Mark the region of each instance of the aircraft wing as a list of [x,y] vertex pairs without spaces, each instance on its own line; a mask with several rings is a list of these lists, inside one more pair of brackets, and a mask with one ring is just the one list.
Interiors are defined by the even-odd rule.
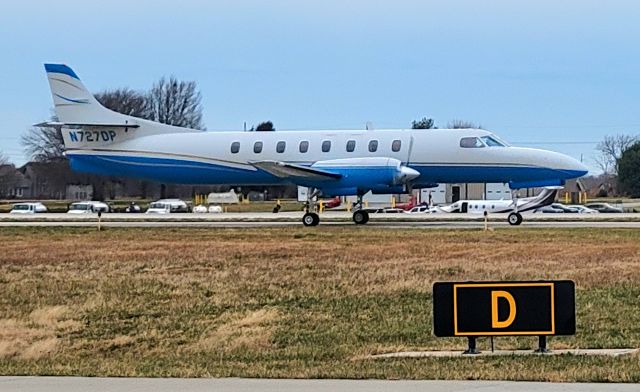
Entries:
[[253,166],[280,178],[294,178],[317,181],[338,180],[343,177],[341,174],[306,166],[297,165],[279,161],[254,161],[249,163]]

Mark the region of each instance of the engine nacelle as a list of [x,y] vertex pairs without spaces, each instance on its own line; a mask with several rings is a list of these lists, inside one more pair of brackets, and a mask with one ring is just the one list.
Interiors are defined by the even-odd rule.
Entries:
[[357,189],[356,193],[365,193],[370,190],[375,190],[375,193],[403,193],[405,188],[404,185],[413,179],[418,177],[421,174],[415,170],[403,165],[399,160],[392,158],[373,157],[371,158],[357,158],[339,159],[316,162],[312,167],[332,172],[341,174],[343,177],[334,183],[326,185],[322,187],[324,193],[337,192],[338,189],[347,190]]

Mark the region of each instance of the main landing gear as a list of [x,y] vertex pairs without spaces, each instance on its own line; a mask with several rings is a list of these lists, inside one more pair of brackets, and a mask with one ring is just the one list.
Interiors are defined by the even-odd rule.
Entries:
[[316,226],[320,223],[320,219],[316,211],[316,200],[315,200],[319,193],[320,193],[318,189],[309,189],[309,193],[307,198],[307,202],[305,206],[305,213],[302,219],[303,224],[308,227],[312,226]]
[[357,195],[357,201],[354,206],[354,210],[352,218],[355,224],[362,225],[366,224],[369,220],[369,215],[367,211],[362,209],[363,201],[363,195]]
[[[318,189],[310,189],[306,204],[304,209],[305,213],[302,219],[303,225],[309,227],[319,225],[320,219],[316,211],[316,198],[320,192]],[[369,215],[367,211],[363,209],[363,195],[357,195],[357,201],[354,205],[354,210],[352,218],[355,224],[360,225],[366,224],[369,220]]]

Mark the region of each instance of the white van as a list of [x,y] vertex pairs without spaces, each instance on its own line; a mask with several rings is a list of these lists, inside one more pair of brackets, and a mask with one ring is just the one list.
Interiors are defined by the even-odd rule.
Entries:
[[150,203],[149,207],[146,212],[148,214],[165,214],[172,213],[189,212],[188,205],[183,201],[179,199],[162,199],[157,201]]
[[67,213],[74,214],[84,214],[101,212],[103,213],[111,211],[109,207],[106,203],[97,201],[83,201],[81,202],[76,202],[71,204],[68,209]]
[[29,202],[27,203],[18,203],[14,204],[10,213],[13,214],[28,214],[43,213],[47,212],[47,208],[42,203],[38,202]]

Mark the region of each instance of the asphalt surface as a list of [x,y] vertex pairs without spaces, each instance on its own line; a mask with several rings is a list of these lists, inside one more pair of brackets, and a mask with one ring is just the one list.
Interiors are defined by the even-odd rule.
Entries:
[[[301,227],[301,213],[282,213],[278,214],[264,213],[230,213],[228,214],[182,214],[160,215],[132,214],[104,214],[101,223],[102,227],[184,227],[239,228],[262,227]],[[487,226],[491,228],[603,228],[640,228],[640,214],[602,214],[598,216],[568,214],[561,216],[554,214],[525,214],[523,223],[519,226],[511,226],[507,223],[505,214],[491,216]],[[372,227],[389,229],[406,228],[433,229],[482,229],[485,224],[482,217],[471,215],[416,216],[405,214],[372,214],[369,223],[361,228]],[[24,216],[1,214],[0,219],[0,227],[97,227],[98,219],[96,215],[43,214]],[[321,215],[320,226],[354,226],[348,213],[328,213]]]
[[283,380],[261,379],[171,379],[127,378],[41,377],[0,377],[0,390],[4,392],[53,392],[118,391],[141,392],[188,391],[220,391],[241,392],[250,391],[273,392],[297,392],[301,391],[318,392],[332,391],[371,392],[393,391],[402,392],[426,391],[435,392],[458,392],[471,391],[494,392],[524,392],[543,391],[547,392],[600,391],[639,391],[640,386],[632,384],[582,384],[487,381],[418,381],[356,380]]

